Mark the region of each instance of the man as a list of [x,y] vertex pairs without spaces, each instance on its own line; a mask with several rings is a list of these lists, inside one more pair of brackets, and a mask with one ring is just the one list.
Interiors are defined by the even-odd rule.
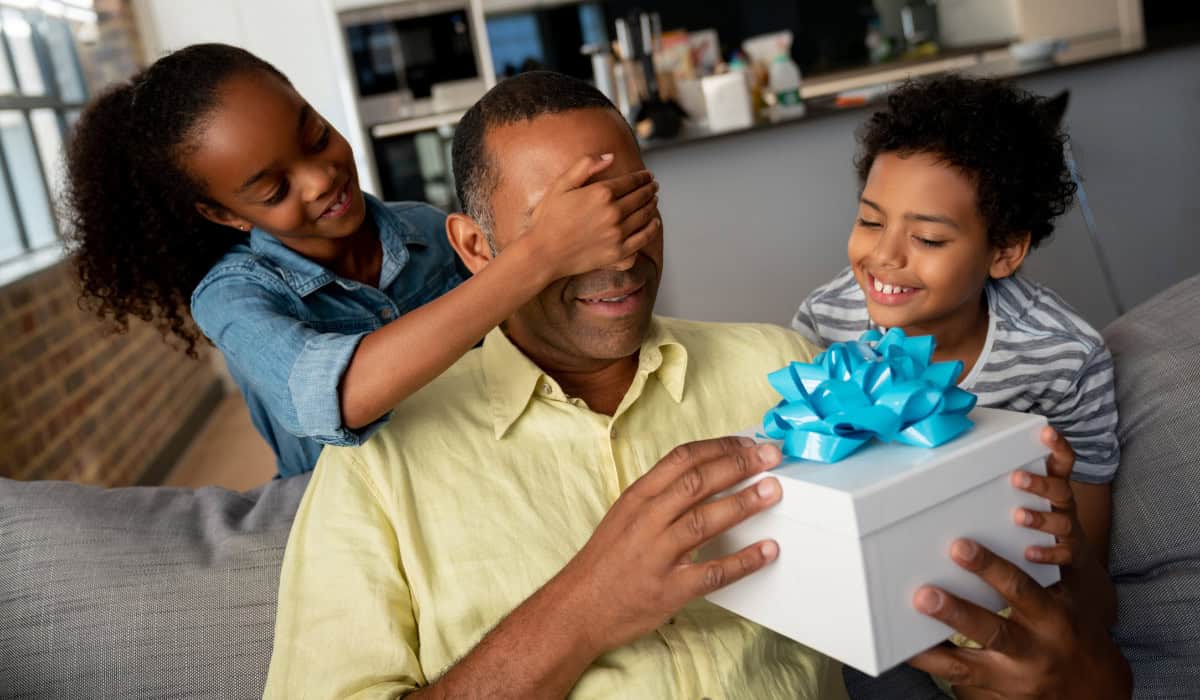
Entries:
[[[579,697],[838,697],[843,692],[838,663],[704,601],[682,604],[773,559],[777,549],[769,542],[711,566],[689,563],[689,554],[703,538],[778,500],[778,483],[703,507],[705,497],[779,461],[777,450],[766,450],[766,459],[733,440],[694,447],[690,462],[678,453],[648,479],[631,486],[679,443],[734,433],[756,424],[777,399],[765,375],[792,360],[809,360],[814,351],[800,336],[774,326],[692,324],[651,316],[663,260],[661,236],[637,255],[592,273],[556,281],[443,376],[399,406],[390,424],[363,449],[325,451],[296,519],[282,574],[276,647],[266,695],[280,697],[389,697],[423,687],[453,695],[465,687],[478,696],[560,696],[571,690]],[[636,140],[618,112],[594,88],[564,76],[535,72],[504,81],[463,117],[455,138],[455,171],[467,215],[452,215],[448,235],[466,266],[477,272],[527,227],[548,192],[582,186],[576,177],[609,153],[612,161],[598,179],[644,170]]]
[[[397,407],[393,420],[364,447],[326,449],[293,526],[281,577],[275,648],[266,697],[443,697],[818,698],[845,697],[837,662],[701,600],[702,595],[764,567],[780,553],[774,542],[760,542],[719,561],[694,563],[691,554],[701,542],[779,501],[775,479],[709,502],[709,498],[780,461],[779,450],[729,438],[675,446],[752,427],[777,398],[764,376],[789,361],[810,359],[814,350],[800,336],[773,326],[700,324],[652,317],[664,253],[660,237],[636,255],[601,270],[554,282],[440,378]],[[502,82],[465,115],[455,136],[454,167],[466,213],[449,217],[448,234],[462,261],[475,272],[483,268],[555,201],[594,178],[610,178],[645,169],[628,125],[604,97],[579,80],[533,72]],[[924,611],[986,639],[989,626],[1011,624],[945,595]],[[982,550],[977,558],[959,558],[996,587],[1018,580]],[[925,664],[958,679],[963,660],[943,654]],[[1056,643],[1070,653],[1072,635],[1058,634]],[[661,222],[623,222],[629,232]]]

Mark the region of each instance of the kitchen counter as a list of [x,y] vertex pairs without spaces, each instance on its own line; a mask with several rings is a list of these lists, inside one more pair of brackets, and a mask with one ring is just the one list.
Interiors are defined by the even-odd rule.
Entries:
[[[1047,61],[1024,62],[1014,59],[1006,47],[983,47],[977,51],[959,52],[929,59],[883,64],[873,67],[818,76],[805,80],[801,90],[807,109],[804,115],[772,120],[762,120],[749,127],[715,132],[701,123],[688,122],[679,136],[671,139],[656,139],[643,142],[643,150],[650,151],[673,148],[697,142],[775,128],[867,108],[883,100],[885,93],[856,106],[836,107],[833,100],[837,94],[847,91],[883,86],[910,78],[953,72],[988,77],[1023,78],[1073,67],[1130,57],[1169,46],[1149,45],[1142,36],[1123,36],[1115,34],[1071,40],[1066,48]],[[1192,41],[1200,41],[1200,36],[1195,36]]]

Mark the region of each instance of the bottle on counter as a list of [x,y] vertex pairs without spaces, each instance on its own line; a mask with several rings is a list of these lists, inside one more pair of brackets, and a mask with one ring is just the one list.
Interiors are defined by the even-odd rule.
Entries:
[[805,112],[805,107],[800,93],[801,81],[801,76],[799,68],[786,51],[776,56],[771,63],[769,70],[768,87],[773,98],[769,116],[774,119],[802,116]]

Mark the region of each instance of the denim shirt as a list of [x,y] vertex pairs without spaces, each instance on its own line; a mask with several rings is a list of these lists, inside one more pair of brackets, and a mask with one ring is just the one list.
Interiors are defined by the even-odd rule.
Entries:
[[191,295],[191,314],[202,331],[222,352],[232,375],[245,398],[253,423],[276,453],[279,476],[285,477],[313,470],[323,444],[351,446],[363,443],[391,414],[355,431],[342,424],[338,386],[361,339],[392,320],[444,294],[460,284],[466,275],[444,233],[445,213],[422,203],[384,203],[366,194],[367,211],[377,224],[383,256],[379,288],[337,276],[334,272],[288,248],[276,238],[255,227],[246,243],[236,245],[213,266]]

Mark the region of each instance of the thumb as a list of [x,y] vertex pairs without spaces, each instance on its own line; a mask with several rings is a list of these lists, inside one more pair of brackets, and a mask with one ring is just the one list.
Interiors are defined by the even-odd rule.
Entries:
[[598,156],[590,155],[584,156],[558,177],[552,184],[549,190],[552,193],[563,193],[580,187],[595,174],[608,168],[612,164],[614,157],[612,153],[606,153]]

